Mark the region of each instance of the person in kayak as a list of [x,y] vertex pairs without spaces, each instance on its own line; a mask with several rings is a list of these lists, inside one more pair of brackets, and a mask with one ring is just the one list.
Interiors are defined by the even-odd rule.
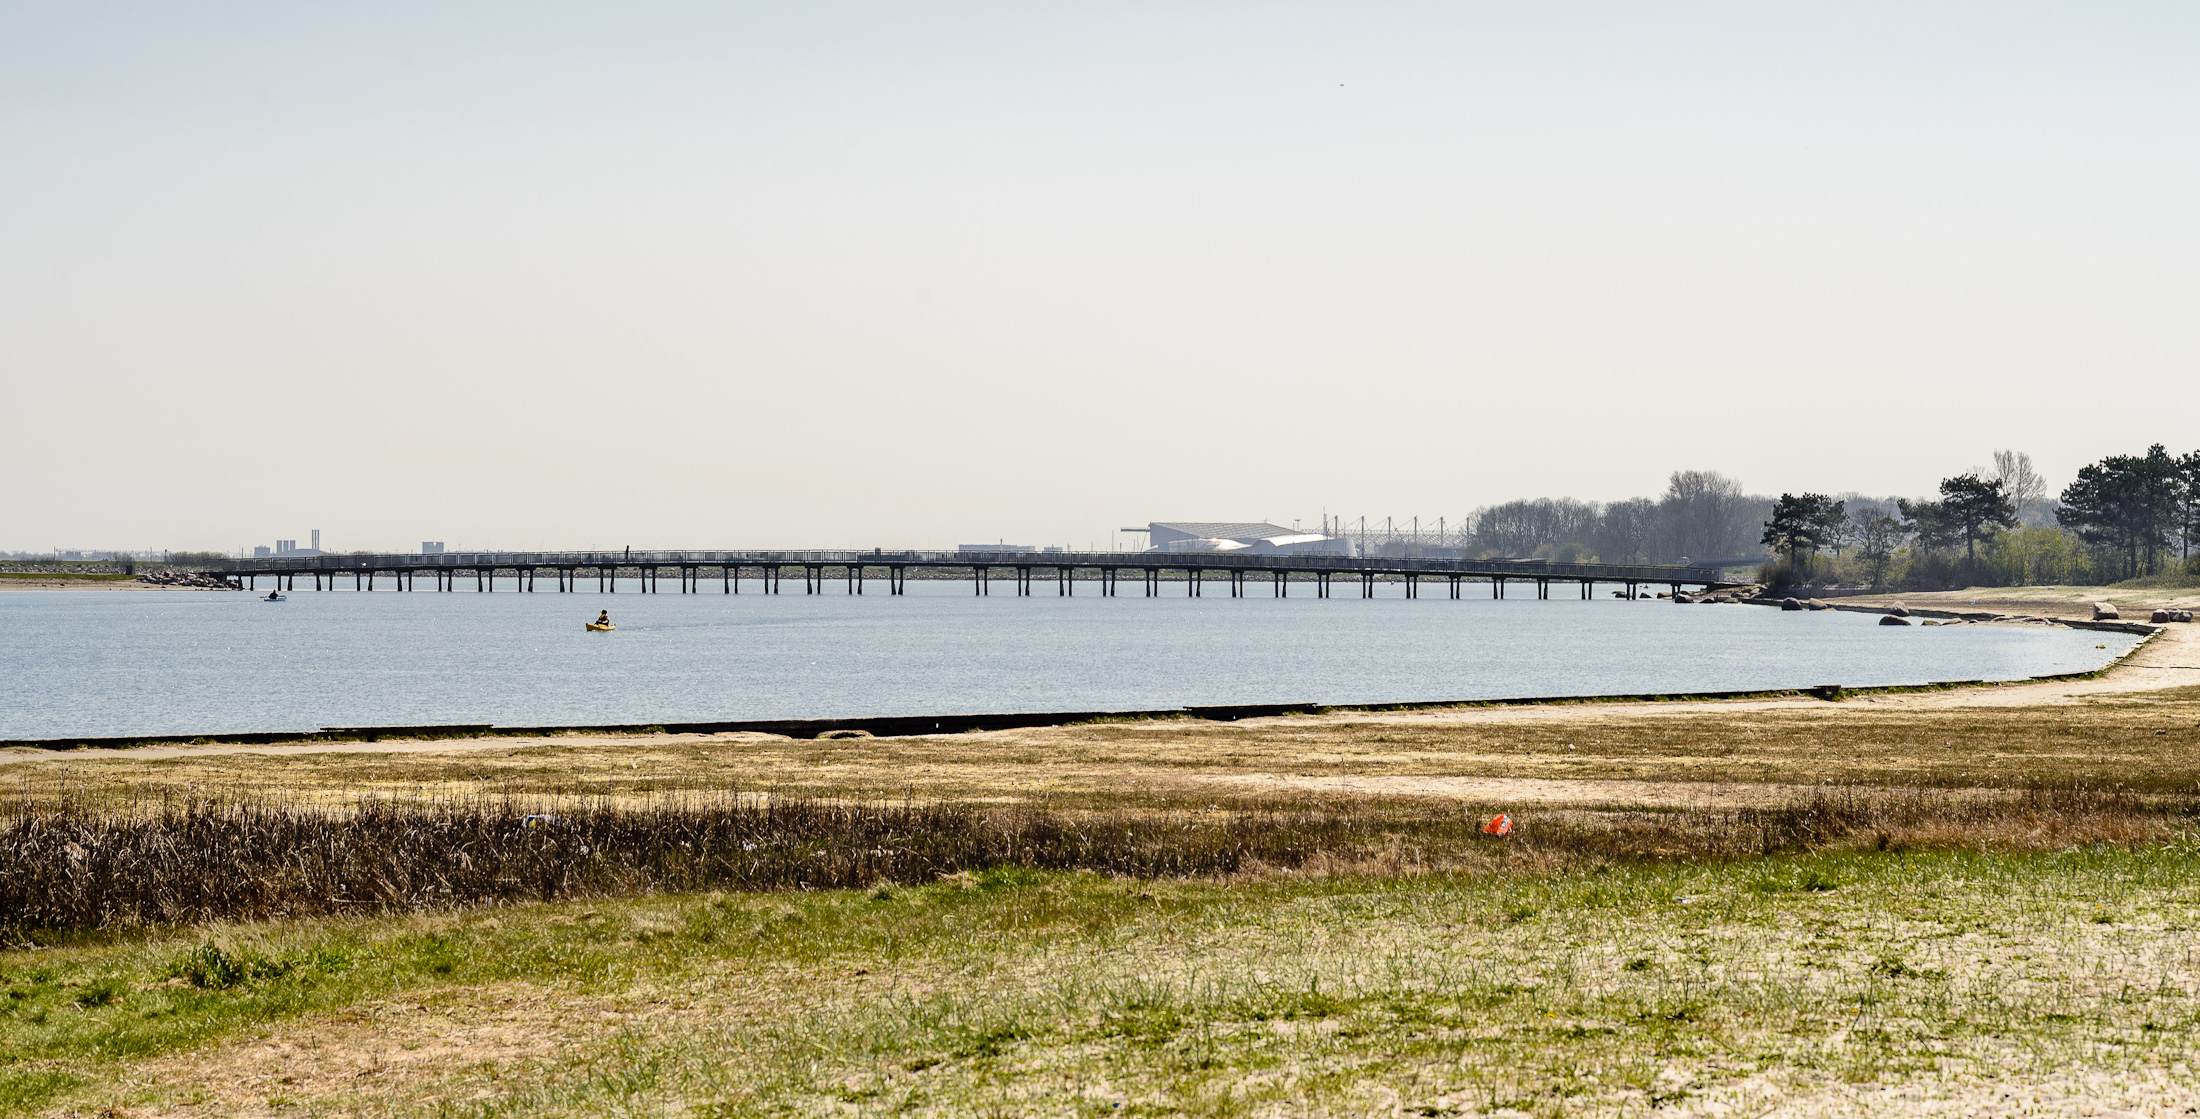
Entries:
[[611,625],[607,609],[599,613],[599,617],[594,624],[599,625]]

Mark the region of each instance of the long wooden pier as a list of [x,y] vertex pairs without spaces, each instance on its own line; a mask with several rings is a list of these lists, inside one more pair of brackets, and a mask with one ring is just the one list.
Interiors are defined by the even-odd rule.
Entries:
[[740,593],[743,578],[761,584],[764,593],[782,593],[786,573],[799,572],[805,594],[824,593],[829,583],[843,583],[847,594],[858,595],[882,579],[888,595],[902,595],[910,571],[969,578],[974,595],[988,595],[996,573],[1012,580],[1015,595],[1027,596],[1051,580],[1060,596],[1074,595],[1078,582],[1096,583],[1099,595],[1116,596],[1123,573],[1135,573],[1146,597],[1161,595],[1171,573],[1180,573],[1186,597],[1202,597],[1210,582],[1234,598],[1268,589],[1274,597],[1288,597],[1294,583],[1322,598],[1331,598],[1338,582],[1358,583],[1359,597],[1373,598],[1379,581],[1403,581],[1407,598],[1419,598],[1425,581],[1459,599],[1468,584],[1487,583],[1492,598],[1506,598],[1508,586],[1534,589],[1537,598],[1549,599],[1553,585],[1577,584],[1582,598],[1591,598],[1598,583],[1617,587],[1625,597],[1636,597],[1647,587],[1724,587],[1718,569],[1685,566],[1555,563],[1539,560],[1459,560],[1230,553],[1121,553],[938,552],[782,551],[520,552],[257,557],[228,572],[256,590],[258,577],[273,578],[276,589],[296,591],[304,578],[312,589],[374,591],[379,579],[401,591],[416,591],[423,575],[433,591],[493,592],[495,579],[508,573],[522,591],[579,592],[592,581],[598,593],[615,593],[621,576],[637,579],[644,593],[659,593],[662,576],[672,574],[678,593],[703,593],[711,582],[724,594]]

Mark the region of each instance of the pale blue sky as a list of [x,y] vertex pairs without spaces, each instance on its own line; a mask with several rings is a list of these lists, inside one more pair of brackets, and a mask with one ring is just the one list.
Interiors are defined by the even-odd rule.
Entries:
[[1753,489],[1920,492],[2004,446],[2029,450],[2055,484],[2100,454],[2198,443],[2195,317],[2200,83],[2193,9],[2170,5],[1260,4],[621,6],[0,5],[0,397],[11,405],[0,547],[235,547],[325,529],[330,546],[919,546],[994,539],[1085,544],[1144,520],[1443,515],[1518,496],[1654,493],[1675,467],[1724,469]]

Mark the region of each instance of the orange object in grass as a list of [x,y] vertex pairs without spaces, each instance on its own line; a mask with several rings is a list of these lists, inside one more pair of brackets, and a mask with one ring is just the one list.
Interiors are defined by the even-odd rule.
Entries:
[[1500,814],[1483,826],[1482,831],[1487,834],[1500,836],[1509,835],[1512,829],[1513,823],[1509,815]]

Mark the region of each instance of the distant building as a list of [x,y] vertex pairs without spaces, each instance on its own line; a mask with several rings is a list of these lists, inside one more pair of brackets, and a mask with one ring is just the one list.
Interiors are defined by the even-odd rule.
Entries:
[[275,544],[273,554],[277,556],[305,556],[320,555],[317,538],[312,548],[300,549],[295,539],[278,539]]
[[271,548],[267,546],[253,546],[253,558],[268,558],[271,554]]
[[445,553],[445,543],[441,541],[422,541],[420,547],[420,555],[436,555]]
[[1339,538],[1266,523],[1202,522],[1150,522],[1148,528],[1150,551],[1178,553],[1197,552],[1245,552],[1249,554],[1350,555],[1350,544]]
[[994,544],[962,544],[957,546],[958,553],[982,553],[1013,554],[1034,553],[1038,551],[1038,547],[1026,545],[1008,545],[1004,543]]

